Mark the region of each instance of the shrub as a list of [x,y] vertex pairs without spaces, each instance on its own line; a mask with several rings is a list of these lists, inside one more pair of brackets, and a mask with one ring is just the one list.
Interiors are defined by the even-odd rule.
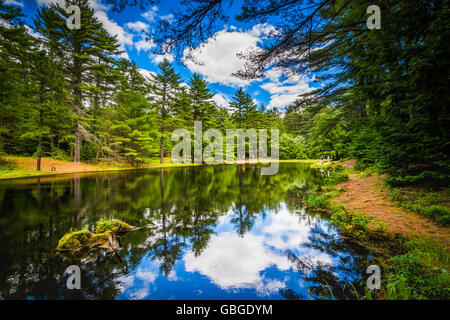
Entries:
[[351,234],[357,238],[361,239],[366,238],[370,230],[368,226],[370,219],[369,217],[365,216],[358,212],[354,213],[347,213],[344,207],[337,208],[333,207],[336,211],[332,214],[330,219],[330,223],[335,226],[342,230],[343,232]]
[[437,205],[433,205],[425,209],[425,214],[428,216],[445,225],[448,225],[450,222],[450,211],[448,208],[441,206]]
[[450,291],[449,287],[450,281],[450,276],[447,270],[449,262],[447,249],[441,245],[437,244],[431,240],[410,239],[404,242],[401,246],[406,253],[390,258],[388,262],[391,268],[390,273],[387,279],[387,296],[391,299],[448,299]]
[[349,180],[348,173],[344,172],[338,172],[332,171],[330,174],[330,176],[325,177],[324,182],[325,185],[335,185]]
[[9,171],[9,170],[13,170],[17,165],[13,161],[9,161],[1,157],[0,158],[0,170]]
[[308,194],[306,201],[308,207],[319,208],[325,209],[329,208],[329,201],[328,197],[324,194]]

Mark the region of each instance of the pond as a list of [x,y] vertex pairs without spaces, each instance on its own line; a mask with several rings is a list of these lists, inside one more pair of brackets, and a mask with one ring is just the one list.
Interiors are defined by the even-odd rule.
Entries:
[[[336,299],[352,297],[351,282],[358,291],[365,276],[368,254],[355,244],[344,239],[335,228],[331,228],[324,214],[305,208],[305,200],[308,190],[321,183],[321,173],[305,164],[281,162],[278,174],[271,176],[260,175],[258,165],[229,165],[140,170],[8,180],[0,181],[0,299],[317,299],[331,291]],[[92,229],[100,217],[117,218],[135,226],[154,226],[129,233],[121,239],[122,250],[114,254],[105,249],[97,249],[87,256],[75,258],[61,255],[54,251],[61,236],[73,229]],[[66,285],[68,275],[63,273],[67,267],[74,264],[81,267],[81,290],[69,290]]]

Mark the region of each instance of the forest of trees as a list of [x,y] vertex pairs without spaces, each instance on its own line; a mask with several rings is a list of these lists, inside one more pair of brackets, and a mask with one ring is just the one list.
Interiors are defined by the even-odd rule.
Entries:
[[[33,36],[24,25],[19,7],[6,4],[1,0],[0,17],[9,23],[1,27],[1,56],[0,153],[13,155],[32,156],[37,157],[37,169],[40,170],[40,157],[47,156],[58,159],[70,159],[77,163],[81,161],[125,161],[133,165],[138,165],[159,157],[163,162],[163,154],[172,149],[171,132],[177,128],[187,128],[193,130],[193,121],[202,121],[204,130],[211,128],[256,128],[283,127],[283,120],[278,110],[266,110],[264,106],[256,106],[251,96],[241,88],[237,90],[228,110],[216,104],[206,81],[195,73],[186,85],[167,60],[159,64],[159,72],[150,78],[143,76],[134,62],[117,58],[119,53],[117,39],[106,31],[95,17],[94,12],[86,0],[68,1],[80,5],[83,28],[71,30],[66,27],[65,10],[56,5],[40,9],[34,20],[34,30],[39,36]],[[306,153],[286,150],[285,157],[307,157]]]
[[[261,50],[244,54],[248,59],[247,66],[236,75],[247,80],[259,76],[270,66],[296,73],[314,73],[322,85],[282,111],[255,104],[251,95],[241,88],[236,90],[228,109],[214,104],[208,83],[195,73],[186,84],[167,60],[160,63],[158,72],[150,78],[143,76],[134,62],[119,58],[119,42],[104,29],[86,0],[67,0],[66,5],[75,4],[81,7],[82,29],[69,30],[66,26],[66,11],[56,5],[41,8],[30,27],[24,25],[22,14],[19,7],[6,4],[0,0],[0,17],[4,23],[0,24],[0,154],[36,156],[38,171],[40,156],[77,161],[125,161],[136,166],[156,158],[163,162],[163,154],[172,148],[171,133],[176,128],[193,129],[193,121],[203,120],[203,129],[248,128],[276,128],[280,130],[280,159],[316,158],[329,155],[334,159],[353,157],[395,175],[410,174],[447,181],[449,176],[449,80],[448,39],[449,6],[447,1],[440,0],[415,2],[412,6],[410,1],[378,1],[382,14],[382,29],[369,31],[366,26],[368,1],[320,0],[306,7],[304,1],[245,0],[238,20],[246,22],[262,22],[274,17],[280,22],[275,27],[280,31],[268,36],[272,38]],[[223,19],[226,0],[217,1],[190,1],[189,8],[174,13],[176,23],[169,25],[162,19],[153,39],[164,50],[182,52],[184,47],[196,47],[216,31],[217,23]],[[127,2],[110,0],[120,10]]]

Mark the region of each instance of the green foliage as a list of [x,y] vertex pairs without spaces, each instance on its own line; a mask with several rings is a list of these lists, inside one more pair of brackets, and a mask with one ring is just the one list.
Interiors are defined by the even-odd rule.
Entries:
[[376,227],[374,231],[375,234],[381,237],[386,237],[388,236],[387,231],[387,223],[383,221],[377,220],[375,222]]
[[307,150],[306,139],[302,136],[296,136],[286,133],[282,133],[279,140],[279,156],[281,160],[296,159],[307,159]]
[[13,170],[18,166],[12,161],[8,161],[0,156],[0,171],[9,171]]
[[450,212],[449,208],[441,206],[435,205],[434,205],[425,209],[425,215],[434,219],[438,222],[444,225],[450,225]]
[[230,104],[231,116],[234,122],[236,123],[238,128],[245,129],[252,128],[256,127],[252,123],[254,120],[254,116],[256,112],[256,105],[253,100],[250,94],[246,92],[241,88],[238,88],[232,98],[232,102]]
[[95,144],[91,142],[88,141],[84,143],[82,148],[81,149],[81,153],[80,157],[82,161],[85,161],[90,159],[94,159],[97,151],[97,148]]
[[328,185],[330,186],[339,184],[339,183],[348,181],[349,178],[348,173],[341,165],[337,165],[331,168],[332,169],[327,170],[325,174],[324,185]]
[[316,194],[312,193],[307,195],[306,202],[307,206],[314,208],[328,209],[330,205],[329,202],[329,198],[324,194]]
[[431,240],[409,239],[402,242],[402,247],[405,253],[391,258],[388,261],[391,269],[387,279],[387,290],[386,294],[389,299],[448,299],[450,295],[450,276],[448,272],[449,264],[449,257],[447,249]]
[[406,209],[416,212],[433,220],[443,225],[449,226],[450,222],[450,210],[448,206],[448,195],[449,191],[448,189],[444,189],[438,192],[433,192],[428,189],[419,189],[412,187],[392,187],[388,185],[388,193],[391,199],[398,205]]
[[372,220],[368,217],[358,212],[353,213],[349,213],[343,208],[339,208],[331,215],[330,219],[330,223],[346,233],[348,233],[355,237],[359,239],[366,239],[368,235],[370,230],[367,224]]
[[50,157],[57,160],[68,160],[68,156],[66,152],[59,148],[55,147],[51,150]]

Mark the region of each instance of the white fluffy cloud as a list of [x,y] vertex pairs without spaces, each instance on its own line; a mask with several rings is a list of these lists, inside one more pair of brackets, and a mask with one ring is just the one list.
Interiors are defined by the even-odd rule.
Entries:
[[[264,24],[258,24],[248,31],[240,31],[232,26],[221,31],[197,48],[191,51],[185,50],[183,59],[182,59],[187,68],[192,72],[196,72],[204,76],[207,81],[236,87],[249,85],[250,81],[245,80],[234,77],[232,74],[243,68],[246,62],[237,55],[258,48],[258,44],[265,39],[268,35],[278,32],[272,25],[266,23]],[[309,81],[307,77],[293,76],[287,76],[281,71],[273,69],[266,71],[265,76],[269,79],[259,86],[271,95],[268,107],[284,107],[290,104],[296,100],[300,94],[310,91]],[[216,101],[221,103],[221,96],[217,96]],[[188,59],[189,53],[194,59]]]
[[121,45],[120,49],[125,51],[121,56],[128,59],[128,55],[125,50],[125,46],[133,46],[133,39],[134,35],[125,31],[123,27],[119,25],[114,21],[110,19],[105,11],[95,11],[95,15],[98,19],[103,25],[107,32],[112,35],[117,36],[118,43]]
[[148,79],[151,79],[154,74],[155,76],[155,73],[151,71],[141,68],[138,69],[138,70],[141,75]]
[[173,54],[167,53],[162,55],[154,54],[150,54],[149,57],[155,64],[158,64],[164,61],[164,59],[166,59],[170,62],[172,62],[174,61],[174,57]]
[[150,27],[148,24],[141,21],[138,21],[134,22],[130,22],[126,23],[126,27],[132,30],[132,31],[139,32],[144,31],[148,32]]
[[[215,36],[209,39],[202,45],[190,52],[186,49],[182,60],[190,71],[199,73],[205,77],[208,82],[219,83],[226,85],[237,86],[246,86],[250,81],[240,79],[231,75],[244,67],[245,61],[237,56],[240,53],[256,49],[263,32],[268,30],[273,27],[266,24],[258,24],[248,31],[238,31],[234,28],[230,28],[230,32],[226,29],[218,32]],[[187,58],[189,53],[195,58],[194,61]]]
[[154,47],[155,47],[155,44],[152,39],[148,40],[144,37],[142,37],[141,40],[138,41],[134,43],[134,45],[138,53],[142,50],[143,51],[148,51]]
[[[308,85],[310,80],[306,77],[298,75],[291,76],[287,76],[280,70],[272,69],[265,72],[265,76],[269,79],[269,82],[266,82],[260,85],[261,88],[265,90],[271,94],[270,102],[268,106],[269,108],[280,107],[284,107],[292,103],[297,100],[299,95],[310,91],[313,89]],[[284,76],[285,80],[281,80]]]
[[[275,266],[280,270],[285,271],[295,267],[285,255],[286,249],[295,252],[309,261],[314,265],[321,264],[332,264],[332,258],[319,250],[308,248],[298,248],[302,244],[308,241],[313,227],[318,220],[314,219],[308,223],[299,219],[298,215],[290,213],[285,207],[276,212],[270,212],[264,219],[268,224],[262,226],[261,231],[255,232],[260,227],[258,220],[254,226],[254,231],[241,237],[234,231],[223,232],[210,238],[207,246],[197,258],[191,251],[183,257],[186,271],[191,272],[198,272],[206,276],[223,289],[238,288],[254,288],[260,295],[266,295],[277,291],[286,286],[286,281],[282,281],[268,278],[264,272],[267,268]],[[227,221],[234,215],[232,211],[219,220],[219,226],[227,225]]]
[[217,93],[213,96],[212,100],[218,104],[216,105],[220,105],[219,106],[227,108],[229,105],[230,101],[229,97],[222,93]]
[[40,6],[47,6],[51,4],[51,3],[58,4],[62,7],[64,7],[65,1],[63,0],[36,0],[36,3]]
[[10,5],[14,5],[23,7],[24,6],[23,2],[22,2],[18,0],[6,0],[5,3],[6,4]]
[[155,22],[156,14],[158,10],[158,8],[157,6],[153,6],[150,10],[140,15],[143,17],[148,21],[151,22]]

